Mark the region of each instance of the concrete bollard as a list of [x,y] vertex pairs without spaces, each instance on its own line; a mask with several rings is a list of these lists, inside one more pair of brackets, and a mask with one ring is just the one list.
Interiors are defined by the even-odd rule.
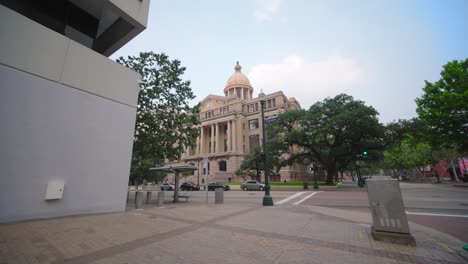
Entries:
[[162,207],[164,204],[164,193],[165,192],[162,191],[158,192],[157,199],[157,207]]
[[150,204],[151,202],[152,197],[152,193],[153,192],[149,191],[148,190],[146,200],[146,204]]
[[136,206],[137,210],[138,208],[142,208],[143,204],[143,192],[139,191],[137,191],[135,195],[136,197]]
[[216,189],[215,190],[215,204],[223,204],[224,202],[224,189],[222,188],[218,188]]

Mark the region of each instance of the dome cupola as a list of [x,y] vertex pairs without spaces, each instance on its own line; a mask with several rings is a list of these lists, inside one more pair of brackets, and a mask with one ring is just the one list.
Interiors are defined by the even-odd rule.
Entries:
[[251,99],[252,97],[253,92],[253,88],[250,83],[250,82],[246,76],[241,72],[241,64],[240,66],[238,61],[234,68],[236,70],[235,71],[230,77],[227,82],[224,90],[225,96],[230,96],[234,95],[244,100]]

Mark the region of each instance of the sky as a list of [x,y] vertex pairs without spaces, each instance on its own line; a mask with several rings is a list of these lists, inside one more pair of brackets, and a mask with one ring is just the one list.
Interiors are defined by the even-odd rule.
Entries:
[[304,109],[308,109],[314,103],[341,93],[346,93],[374,108],[379,112],[379,121],[384,124],[394,120],[414,118],[417,114],[415,99],[423,94],[424,80],[433,82],[439,79],[442,66],[451,60],[462,60],[468,58],[468,0],[395,0],[389,1],[379,0],[341,1],[327,0],[151,0],[147,29],[110,57],[114,58],[136,55],[142,51],[164,52],[172,59],[179,59],[182,65],[188,67],[182,79],[191,81],[191,87],[197,97],[191,104],[196,104],[210,94],[222,95],[226,82],[233,72],[237,60],[242,67],[242,71],[249,79],[254,89],[254,95],[259,95],[261,88],[266,94],[282,90],[287,97],[295,97]]

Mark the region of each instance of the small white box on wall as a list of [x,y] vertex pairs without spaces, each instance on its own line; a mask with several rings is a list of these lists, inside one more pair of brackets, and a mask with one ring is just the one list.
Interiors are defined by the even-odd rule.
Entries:
[[64,181],[62,180],[52,180],[48,182],[45,196],[44,200],[62,199],[63,195],[64,185]]

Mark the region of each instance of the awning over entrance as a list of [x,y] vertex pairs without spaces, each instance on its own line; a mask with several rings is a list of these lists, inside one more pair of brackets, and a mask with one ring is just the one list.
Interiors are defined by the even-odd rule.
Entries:
[[175,164],[173,165],[167,165],[160,167],[155,167],[148,169],[151,171],[159,171],[171,173],[179,172],[191,171],[195,171],[199,169],[196,166],[188,164]]

